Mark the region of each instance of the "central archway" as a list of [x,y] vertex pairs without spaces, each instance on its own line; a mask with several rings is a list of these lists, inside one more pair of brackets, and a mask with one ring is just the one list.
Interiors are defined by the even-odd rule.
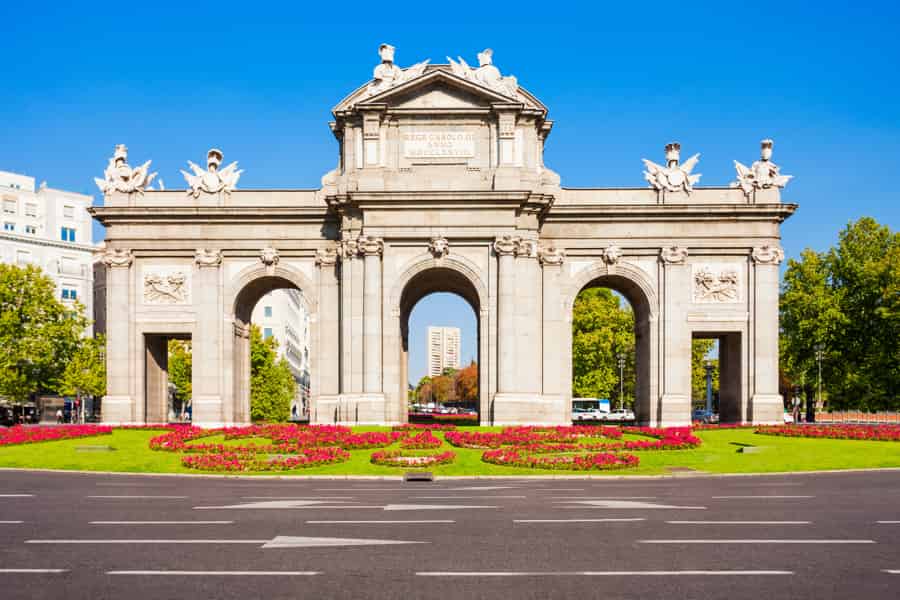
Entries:
[[489,399],[487,342],[485,333],[487,325],[487,290],[474,268],[462,260],[448,257],[436,258],[429,256],[413,262],[398,281],[391,298],[399,337],[399,351],[397,356],[399,380],[398,399],[403,408],[400,412],[403,421],[407,421],[406,404],[409,370],[409,321],[413,309],[419,301],[434,293],[450,293],[459,296],[472,308],[476,322],[478,378],[478,410],[480,423],[488,420]]

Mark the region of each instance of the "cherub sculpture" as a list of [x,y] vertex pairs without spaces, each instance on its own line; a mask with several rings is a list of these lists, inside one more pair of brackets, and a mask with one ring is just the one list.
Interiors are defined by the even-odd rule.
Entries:
[[198,198],[202,191],[213,194],[223,192],[227,194],[234,190],[243,171],[237,169],[237,161],[233,162],[220,170],[219,167],[223,158],[223,153],[215,148],[208,151],[207,170],[203,170],[193,162],[188,161],[189,168],[193,171],[193,175],[183,170],[181,171],[189,187],[188,195]]
[[642,159],[646,169],[644,176],[650,186],[658,190],[664,190],[672,192],[683,191],[690,194],[693,188],[692,186],[699,181],[701,174],[692,174],[693,169],[699,161],[700,153],[695,154],[682,164],[679,164],[680,152],[680,145],[677,141],[665,145],[666,166],[664,167],[646,159]]
[[152,161],[148,160],[141,166],[132,169],[127,163],[127,147],[122,144],[117,144],[114,150],[114,154],[109,160],[108,166],[105,170],[103,179],[95,178],[96,183],[103,194],[108,195],[115,192],[128,194],[136,192],[142,194],[157,174],[149,172],[149,167]]
[[778,165],[771,161],[774,142],[770,139],[761,140],[761,158],[753,163],[749,168],[737,161],[733,161],[737,172],[737,181],[731,183],[731,187],[740,187],[748,197],[754,189],[768,189],[774,187],[783,188],[793,176],[780,174]]

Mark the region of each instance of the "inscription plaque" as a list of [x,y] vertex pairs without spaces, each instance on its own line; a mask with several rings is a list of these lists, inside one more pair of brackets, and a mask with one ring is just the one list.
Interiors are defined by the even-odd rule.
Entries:
[[475,156],[475,134],[471,132],[449,131],[411,131],[403,135],[403,147],[404,157],[412,159],[423,158],[470,158]]

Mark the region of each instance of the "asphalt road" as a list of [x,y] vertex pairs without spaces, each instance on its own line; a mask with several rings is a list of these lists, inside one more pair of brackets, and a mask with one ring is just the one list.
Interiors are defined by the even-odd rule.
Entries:
[[0,471],[0,598],[180,599],[187,598],[543,598],[767,598],[900,598],[900,472],[644,480],[441,480],[427,484],[390,481],[215,479]]

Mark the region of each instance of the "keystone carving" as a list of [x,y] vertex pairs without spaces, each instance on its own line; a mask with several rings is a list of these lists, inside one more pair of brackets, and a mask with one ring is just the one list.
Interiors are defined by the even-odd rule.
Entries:
[[604,261],[607,265],[617,265],[622,255],[622,249],[615,245],[611,245],[603,250],[602,257]]
[[338,251],[334,248],[330,247],[323,249],[318,249],[315,254],[315,264],[320,267],[327,266],[332,266],[336,264],[338,259]]
[[122,249],[109,249],[103,254],[102,259],[103,263],[108,267],[129,267],[133,262],[134,257],[130,250]]
[[519,238],[509,235],[503,235],[496,238],[492,248],[498,256],[511,255],[515,254],[518,246]]
[[664,264],[683,264],[688,256],[688,249],[684,247],[676,245],[662,248],[660,252],[660,258]]
[[559,249],[554,246],[547,246],[539,249],[538,254],[541,265],[550,266],[562,265],[565,259],[565,252],[561,249]]
[[191,161],[188,161],[189,168],[193,171],[193,175],[183,170],[181,171],[189,187],[188,195],[197,199],[200,195],[201,191],[214,194],[221,192],[228,194],[235,189],[243,170],[237,170],[237,162],[233,162],[221,170],[219,168],[223,158],[223,152],[215,148],[208,150],[207,167],[205,171]]
[[384,244],[383,239],[373,236],[363,236],[361,235],[358,241],[359,253],[365,256],[372,255],[376,255],[380,256],[383,252],[384,248]]
[[280,257],[278,251],[272,247],[265,247],[260,252],[259,258],[264,266],[274,268],[279,263]]
[[777,265],[781,263],[784,257],[783,251],[780,247],[767,244],[760,247],[754,248],[751,253],[751,255],[755,263],[760,264],[772,264]]
[[677,141],[665,145],[666,166],[664,167],[646,159],[642,159],[646,169],[644,176],[650,186],[658,190],[663,190],[672,192],[683,191],[690,195],[692,188],[699,180],[702,174],[692,174],[693,169],[699,161],[699,153],[695,154],[683,164],[679,164],[681,146]]
[[135,193],[143,194],[144,191],[158,173],[149,173],[149,168],[152,161],[148,160],[143,165],[133,168],[127,164],[127,148],[124,144],[115,145],[114,154],[109,160],[108,165],[104,172],[104,179],[93,178],[103,194],[108,195],[115,192],[128,194]]
[[731,183],[731,187],[740,187],[748,198],[755,189],[784,188],[793,176],[780,174],[780,167],[771,161],[774,142],[770,139],[761,140],[761,158],[753,163],[749,168],[737,161],[733,161],[737,172],[737,180]]
[[431,254],[436,258],[441,258],[449,254],[449,241],[444,237],[433,237],[430,241],[428,249]]
[[201,267],[215,267],[220,265],[222,261],[222,252],[219,250],[197,249],[195,253],[195,262]]

